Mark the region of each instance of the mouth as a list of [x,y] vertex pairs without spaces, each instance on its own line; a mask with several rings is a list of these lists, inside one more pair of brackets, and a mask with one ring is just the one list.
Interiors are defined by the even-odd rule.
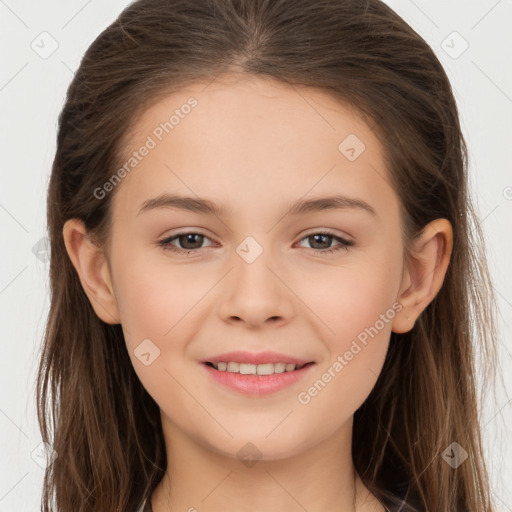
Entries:
[[263,363],[259,364],[241,363],[230,361],[226,362],[220,361],[215,362],[205,361],[201,365],[205,370],[207,377],[222,388],[238,394],[258,398],[274,394],[287,388],[292,388],[314,371],[315,361],[302,364],[280,362],[276,363]]
[[233,361],[225,362],[220,361],[216,363],[212,362],[205,362],[204,364],[220,372],[225,372],[246,375],[252,375],[265,376],[289,372],[293,372],[314,364],[314,362],[310,362],[302,364],[288,363],[273,363],[255,364],[232,362]]

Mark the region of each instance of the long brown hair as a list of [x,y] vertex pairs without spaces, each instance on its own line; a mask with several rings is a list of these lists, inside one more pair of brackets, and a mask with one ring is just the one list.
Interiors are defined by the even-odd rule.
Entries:
[[[454,237],[451,261],[441,290],[416,321],[412,330],[404,334],[393,333],[383,370],[367,401],[355,412],[352,459],[363,482],[383,503],[392,496],[404,497],[420,511],[493,511],[480,434],[475,359],[479,354],[490,371],[495,361],[495,300],[486,261],[483,235],[469,195],[466,146],[460,127],[457,107],[447,75],[429,45],[400,17],[380,0],[139,0],[131,4],[89,47],[70,85],[59,121],[57,147],[48,192],[47,215],[51,252],[50,271],[51,303],[37,380],[38,419],[43,438],[58,455],[46,470],[42,500],[43,512],[101,512],[134,511],[153,491],[164,475],[167,463],[159,407],[138,380],[128,356],[121,326],[105,324],[95,314],[65,249],[62,230],[66,220],[79,217],[102,244],[109,239],[112,192],[100,201],[94,194],[120,166],[124,138],[141,112],[160,97],[197,81],[212,81],[218,74],[231,71],[268,77],[289,84],[317,87],[357,109],[382,142],[392,185],[401,200],[404,245],[407,251],[424,226],[438,217],[451,221]],[[455,471],[441,455],[455,441],[470,455]]]

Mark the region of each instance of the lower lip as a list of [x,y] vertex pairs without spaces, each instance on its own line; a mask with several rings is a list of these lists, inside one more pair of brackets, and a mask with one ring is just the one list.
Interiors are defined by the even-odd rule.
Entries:
[[279,374],[265,375],[249,375],[224,371],[220,371],[202,362],[202,365],[213,379],[217,382],[225,386],[242,394],[249,395],[268,395],[279,391],[299,381],[307,375],[315,365],[315,363],[309,364],[299,369],[289,372],[284,372]]

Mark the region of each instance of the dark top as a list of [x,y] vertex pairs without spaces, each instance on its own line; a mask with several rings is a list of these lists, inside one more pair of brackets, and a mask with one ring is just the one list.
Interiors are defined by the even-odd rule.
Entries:
[[[386,506],[390,512],[406,512],[410,510],[411,510],[405,503],[405,501],[402,501],[400,505],[394,505],[386,503]],[[151,504],[151,499],[149,498],[145,504],[144,507],[141,512],[153,512],[153,510]]]

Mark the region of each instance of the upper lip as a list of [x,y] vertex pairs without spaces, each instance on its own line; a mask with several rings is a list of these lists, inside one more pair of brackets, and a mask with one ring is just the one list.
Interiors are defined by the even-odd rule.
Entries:
[[216,364],[220,362],[236,362],[244,364],[254,364],[256,365],[270,363],[286,363],[290,364],[292,363],[301,366],[313,361],[300,359],[292,356],[269,351],[257,353],[253,353],[242,351],[235,351],[226,353],[211,357],[201,362],[206,363],[208,362]]

